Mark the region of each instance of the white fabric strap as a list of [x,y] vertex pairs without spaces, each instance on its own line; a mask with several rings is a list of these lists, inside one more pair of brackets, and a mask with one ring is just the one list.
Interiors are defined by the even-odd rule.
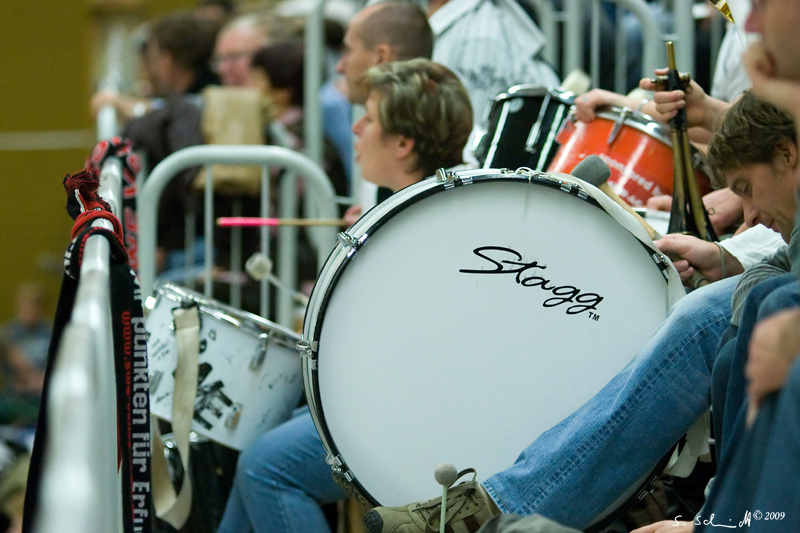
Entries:
[[156,424],[151,425],[154,429],[152,459],[153,463],[154,501],[157,516],[177,529],[181,529],[188,518],[191,510],[192,494],[189,465],[189,434],[197,391],[200,324],[198,306],[173,309],[177,348],[177,362],[172,407],[172,425],[176,446],[179,452],[183,469],[183,481],[177,496],[169,476],[163,451],[164,447]]
[[664,473],[678,477],[685,478],[691,474],[697,462],[700,457],[710,453],[710,448],[709,444],[710,436],[710,411],[707,411],[703,416],[699,418],[686,434],[686,444],[681,452],[676,448],[673,454],[664,470]]

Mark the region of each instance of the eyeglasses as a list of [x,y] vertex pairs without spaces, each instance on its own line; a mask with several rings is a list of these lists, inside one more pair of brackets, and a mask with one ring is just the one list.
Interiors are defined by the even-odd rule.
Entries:
[[708,0],[714,7],[718,11],[728,19],[731,23],[735,23],[733,16],[726,0]]
[[249,62],[253,55],[251,52],[240,51],[238,52],[234,52],[212,57],[210,64],[213,71],[218,71],[221,66],[226,63],[231,63],[246,60]]

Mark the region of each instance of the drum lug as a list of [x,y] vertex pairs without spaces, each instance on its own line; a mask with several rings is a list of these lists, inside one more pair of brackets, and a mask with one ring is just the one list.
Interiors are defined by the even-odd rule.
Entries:
[[343,476],[348,482],[352,482],[355,478],[351,472],[347,469],[345,464],[343,460],[340,455],[334,456],[329,453],[326,457],[326,461],[331,467],[332,471],[336,474]]
[[613,143],[621,128],[624,124],[630,114],[632,110],[630,108],[624,107],[621,112],[610,132],[607,140],[607,144]]
[[448,171],[444,168],[439,168],[436,172],[436,180],[441,183],[453,182],[453,173]]
[[271,336],[267,333],[261,333],[259,336],[259,344],[256,353],[250,361],[249,368],[254,371],[258,371],[262,366],[266,358]]
[[302,340],[297,342],[297,347],[302,357],[306,358],[309,362],[312,369],[316,370],[317,364],[317,359],[318,341],[312,341]]
[[240,403],[236,402],[231,405],[229,413],[224,423],[225,427],[229,429],[235,429],[237,426],[241,417],[242,407],[243,407]]
[[670,263],[666,256],[663,254],[655,252],[651,252],[651,257],[656,264],[667,281],[669,281],[669,269]]
[[350,257],[354,256],[358,251],[361,246],[365,243],[368,238],[368,234],[364,233],[361,237],[357,239],[353,236],[345,232],[340,232],[337,236],[338,241],[344,246],[351,249],[346,256]]
[[441,168],[436,171],[436,179],[438,182],[443,184],[445,189],[448,190],[460,185],[464,186],[472,184],[473,180],[472,176],[466,176],[462,177],[452,171],[448,171],[443,168]]

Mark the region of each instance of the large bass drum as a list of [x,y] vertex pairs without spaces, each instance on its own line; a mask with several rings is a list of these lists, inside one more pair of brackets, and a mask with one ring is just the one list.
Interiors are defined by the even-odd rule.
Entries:
[[629,362],[664,320],[670,305],[684,294],[677,273],[631,216],[595,188],[566,174],[483,170],[443,173],[398,192],[363,216],[340,240],[322,270],[308,306],[300,348],[304,356],[304,378],[310,411],[335,471],[345,476],[369,502],[392,507],[434,497],[442,491],[432,475],[438,463],[449,462],[460,468],[475,467],[481,480],[509,467],[526,446],[593,396]]

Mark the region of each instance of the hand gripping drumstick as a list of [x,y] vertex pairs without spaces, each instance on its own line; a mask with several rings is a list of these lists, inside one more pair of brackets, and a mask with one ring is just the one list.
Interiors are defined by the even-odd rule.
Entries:
[[[613,200],[624,208],[636,218],[644,228],[652,240],[657,240],[663,237],[625,202],[609,188],[607,180],[610,175],[610,170],[607,164],[599,157],[595,155],[589,155],[574,167],[572,175],[594,185],[606,194]],[[696,288],[700,282],[705,279],[696,269],[687,282]],[[667,254],[669,258],[673,261],[681,259],[671,254]]]
[[574,176],[593,185],[599,189],[633,216],[644,228],[652,240],[660,239],[661,235],[610,188],[607,181],[610,176],[610,169],[606,163],[597,155],[588,155],[574,167],[571,173]]
[[217,219],[217,225],[223,227],[251,227],[274,226],[339,226],[343,227],[347,225],[342,219],[325,219],[279,218],[244,217],[221,217]]
[[436,480],[442,487],[442,498],[439,533],[444,533],[445,527],[445,522],[447,495],[448,490],[458,478],[457,470],[455,466],[449,463],[442,463],[436,467],[434,476]]

